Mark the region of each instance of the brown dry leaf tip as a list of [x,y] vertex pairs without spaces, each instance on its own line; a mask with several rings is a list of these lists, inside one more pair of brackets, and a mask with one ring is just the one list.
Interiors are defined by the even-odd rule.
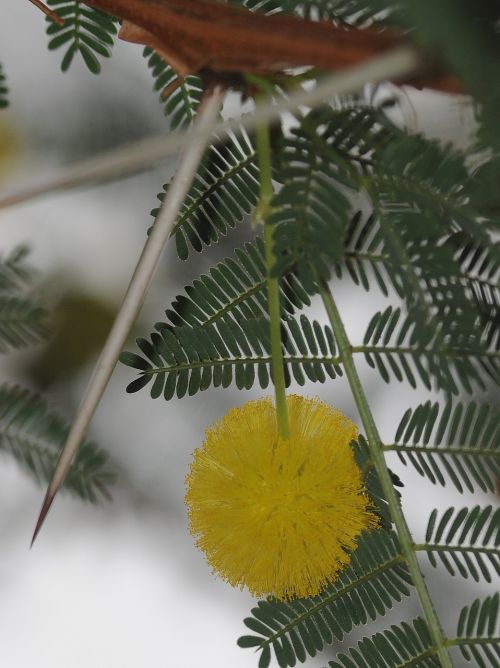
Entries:
[[[251,72],[267,74],[295,67],[308,65],[324,70],[340,70],[357,65],[404,43],[408,37],[396,29],[358,28],[340,28],[326,21],[312,21],[286,14],[265,15],[216,0],[84,0],[85,4],[120,18],[123,22],[118,36],[123,40],[146,45],[153,49],[180,75],[185,76],[203,71],[210,71],[219,75],[225,72]],[[419,88],[427,87],[446,92],[463,92],[458,82],[425,66],[426,56],[422,53],[423,77],[411,76],[400,79],[394,83],[414,85]]]
[[30,0],[30,2],[36,6],[40,10],[53,21],[61,26],[64,25],[64,21],[56,12],[52,10],[48,7],[40,0]]

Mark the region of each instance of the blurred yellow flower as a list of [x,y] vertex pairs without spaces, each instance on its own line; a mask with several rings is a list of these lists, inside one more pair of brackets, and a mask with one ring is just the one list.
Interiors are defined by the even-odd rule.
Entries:
[[356,548],[356,539],[363,530],[377,527],[378,519],[372,511],[350,444],[359,435],[356,426],[340,412],[319,400],[289,394],[287,398],[289,417],[290,439],[278,437],[275,410],[271,398],[256,400],[229,411],[225,417],[208,430],[203,447],[195,452],[187,482],[186,501],[189,513],[190,529],[214,570],[233,586],[247,587],[256,596],[271,594],[281,599],[316,595],[329,583],[335,580],[339,573],[350,561],[350,552]]
[[10,125],[5,117],[6,112],[2,111],[0,121],[0,180],[6,174],[13,170],[13,166],[18,156],[20,148],[20,141],[13,127]]

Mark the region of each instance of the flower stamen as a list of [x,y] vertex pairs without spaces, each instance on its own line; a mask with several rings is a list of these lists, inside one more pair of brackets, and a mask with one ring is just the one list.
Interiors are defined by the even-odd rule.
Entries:
[[357,427],[341,413],[319,400],[290,395],[287,399],[290,430],[290,438],[284,439],[278,435],[274,406],[270,397],[249,402],[240,408],[230,410],[224,418],[208,430],[203,447],[195,452],[187,482],[186,500],[189,510],[190,528],[212,568],[233,586],[246,587],[256,596],[270,594],[282,599],[316,595],[329,583],[335,580],[348,563],[362,531],[375,528],[379,523],[364,487],[362,473],[356,463],[351,445],[358,435]]

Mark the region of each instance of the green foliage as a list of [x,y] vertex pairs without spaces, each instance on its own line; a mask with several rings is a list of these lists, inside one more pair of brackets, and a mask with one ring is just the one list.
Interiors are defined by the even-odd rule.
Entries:
[[36,297],[32,296],[30,283],[31,273],[29,268],[24,261],[26,253],[26,249],[20,248],[4,259],[0,258],[0,352],[4,353],[10,350],[23,348],[45,339],[47,335],[47,312]]
[[7,107],[9,103],[8,96],[8,89],[6,81],[6,76],[5,76],[2,64],[0,62],[0,109]]
[[307,656],[314,656],[326,646],[339,642],[353,627],[375,619],[392,607],[394,603],[410,593],[408,586],[411,582],[406,568],[400,556],[397,538],[393,532],[378,530],[363,534],[352,557],[351,565],[341,573],[340,577],[319,595],[315,597],[285,601],[270,599],[259,601],[256,607],[252,609],[252,616],[244,620],[245,625],[255,634],[243,636],[237,641],[240,646],[261,649],[259,668],[267,668],[270,663],[272,649],[280,667],[294,666],[297,661],[304,662]]
[[0,295],[0,352],[6,352],[11,348],[16,349],[23,348],[46,338],[47,334],[45,309],[35,300],[28,297],[5,295]]
[[344,252],[341,261],[334,265],[335,274],[340,280],[347,273],[356,286],[360,286],[367,291],[371,290],[374,286],[373,277],[376,285],[386,297],[393,288],[402,297],[402,293],[397,282],[393,280],[393,276],[388,266],[387,257],[383,249],[383,240],[377,218],[373,215],[365,216],[358,210],[352,217],[347,229],[344,244]]
[[[275,249],[279,256],[276,271],[279,275],[294,268],[312,293],[317,289],[309,274],[310,264],[322,278],[329,278],[332,262],[339,277],[345,267],[355,281],[366,289],[370,282],[365,267],[367,263],[382,290],[388,294],[388,281],[405,303],[408,312],[407,327],[411,331],[410,344],[432,348],[434,354],[428,360],[427,372],[437,377],[439,388],[456,393],[457,387],[447,370],[450,357],[456,357],[461,348],[479,353],[487,348],[498,334],[498,295],[490,280],[500,273],[500,251],[484,220],[478,224],[482,212],[481,175],[469,176],[463,155],[417,136],[410,137],[398,130],[379,112],[363,108],[329,109],[309,113],[280,148],[276,179],[284,185],[274,199],[270,222],[275,224]],[[351,215],[351,193],[366,189],[375,213],[363,223],[360,214]],[[478,374],[467,362],[456,369],[460,382],[470,389],[470,378],[478,381]]]
[[[478,316],[474,315],[474,305],[467,290],[467,282],[463,280],[460,263],[456,261],[454,248],[448,241],[457,231],[470,243],[488,250],[493,240],[478,222],[480,213],[474,208],[475,182],[468,174],[463,155],[417,136],[402,136],[388,144],[378,153],[376,173],[371,176],[367,185],[384,238],[384,249],[387,254],[393,276],[400,285],[410,317],[414,324],[413,339],[425,344],[431,341],[434,348],[478,345],[480,333]],[[498,246],[494,258],[497,269],[500,265]]]
[[[54,467],[68,432],[68,425],[56,412],[49,410],[44,400],[39,396],[19,387],[3,384],[0,388],[0,451],[12,455],[24,469],[28,472],[40,483],[48,483],[52,475]],[[108,466],[107,455],[92,442],[85,441],[67,478],[64,486],[66,490],[86,501],[96,502],[104,498],[109,498],[109,487],[114,478]]]
[[[151,334],[151,340],[138,339],[137,344],[144,356],[128,352],[122,353],[121,362],[141,371],[141,375],[127,386],[127,392],[136,392],[154,380],[151,390],[152,399],[162,394],[167,401],[175,395],[180,398],[187,394],[191,396],[210,387],[229,387],[234,380],[238,389],[250,389],[256,381],[264,390],[270,382],[271,348],[268,318],[258,317],[239,321],[228,317],[204,326],[182,326],[173,328],[167,325],[157,324],[157,332]],[[318,383],[341,374],[334,339],[329,327],[324,327],[302,315],[299,320],[289,317],[282,321],[286,386],[290,384],[292,376],[302,386],[307,378]]]
[[309,117],[304,120],[299,129],[294,129],[292,137],[285,140],[280,148],[277,180],[284,185],[272,202],[272,212],[268,222],[276,227],[274,238],[275,248],[278,258],[275,269],[277,275],[282,275],[294,269],[303,281],[308,281],[309,292],[316,292],[314,283],[309,282],[311,262],[322,277],[329,278],[328,264],[342,257],[342,243],[350,218],[350,202],[336,183],[339,169],[336,163],[331,160],[327,137],[322,136],[317,140],[318,123],[307,123]]
[[472,493],[476,488],[494,493],[497,479],[500,473],[498,441],[500,428],[500,412],[490,405],[473,402],[466,405],[460,402],[449,401],[443,406],[429,401],[405,412],[396,432],[395,445],[385,446],[385,450],[395,450],[403,464],[411,463],[420,475],[424,476],[434,484],[438,483],[444,486],[449,480],[459,492],[463,492],[465,488]]
[[498,624],[499,601],[500,597],[498,593],[493,596],[487,597],[482,601],[478,598],[469,606],[465,606],[461,611],[459,618],[457,632],[458,637],[456,642],[459,646],[462,657],[468,662],[472,662],[476,668],[497,668],[500,655],[500,629]]
[[[488,170],[480,168],[476,173],[478,185],[475,195],[478,212],[483,212],[489,217],[482,221],[482,225],[486,225],[488,220],[492,222],[492,228],[493,236],[487,244],[484,240],[472,240],[470,235],[458,232],[450,236],[447,242],[454,250],[455,257],[462,269],[462,281],[467,290],[470,297],[473,309],[479,314],[479,330],[483,332],[483,339],[489,348],[498,349],[500,345],[500,275],[499,244],[496,238],[495,210],[489,206],[488,198],[485,192],[487,187],[490,193],[496,193],[496,186],[490,182],[490,174]],[[498,178],[500,172],[495,165],[493,171]]]
[[416,376],[430,391],[433,378],[438,389],[457,395],[460,388],[471,394],[476,386],[485,390],[484,376],[485,371],[497,385],[500,381],[500,358],[497,351],[486,349],[482,342],[462,348],[448,345],[444,342],[438,347],[432,341],[423,346],[419,339],[414,337],[415,323],[412,317],[402,316],[401,308],[388,307],[384,312],[377,312],[370,321],[364,337],[363,346],[358,348],[357,352],[363,352],[366,360],[372,368],[376,368],[383,380],[388,383],[393,377],[401,383],[404,379],[413,387],[417,387]]
[[357,649],[350,649],[349,655],[339,654],[336,661],[329,661],[330,668],[365,668],[369,666],[387,666],[387,668],[403,668],[413,666],[418,666],[422,668],[440,668],[439,659],[431,653],[432,643],[425,621],[419,617],[408,623],[403,622],[399,625],[392,625],[389,630],[382,633],[377,633],[370,638],[363,638],[358,644]]
[[[375,666],[383,666],[389,668],[409,668],[415,666],[426,668],[440,668],[441,664],[435,653],[427,625],[423,619],[418,617],[411,623],[404,622],[399,625],[393,625],[386,631],[360,641],[356,649],[350,649],[349,654],[339,654],[336,661],[329,662],[330,668],[365,668]],[[458,624],[458,637],[448,641],[450,646],[457,645],[464,659],[478,668],[493,668],[497,666],[500,653],[500,635],[498,627],[498,614],[499,594],[481,601],[477,598],[471,606],[465,606],[461,611]]]
[[[204,247],[217,242],[247,214],[255,207],[258,197],[258,172],[254,144],[246,134],[242,133],[239,137],[230,137],[208,149],[181,210],[171,236],[175,237],[177,252],[180,259],[187,260],[191,248],[199,253]],[[164,190],[157,196],[162,201],[169,186],[164,186]],[[160,209],[154,209],[151,215],[156,216]]]
[[364,0],[284,0],[280,2],[273,0],[230,0],[233,4],[242,5],[250,9],[254,9],[263,13],[270,13],[275,11],[292,13],[309,18],[313,14],[324,21],[328,20],[343,26],[360,26],[374,21],[381,22],[383,17],[387,15],[388,11],[394,12],[391,0],[372,0],[368,3]]
[[364,0],[293,0],[293,4],[301,8],[301,14],[308,16],[313,12],[317,12],[320,19],[332,21],[341,25],[352,26],[362,26],[368,23],[377,22],[381,21],[381,12],[387,15],[387,10],[393,3],[386,0],[373,0],[368,3]]
[[425,550],[431,564],[436,567],[439,560],[453,577],[457,572],[466,579],[469,575],[477,582],[481,576],[488,582],[492,581],[490,569],[500,576],[500,554],[497,548],[500,542],[500,508],[493,512],[492,505],[482,508],[476,505],[473,509],[463,508],[455,511],[455,508],[448,508],[439,519],[439,509],[433,510],[429,519],[425,540],[426,544]]
[[500,111],[500,85],[494,65],[500,57],[500,44],[498,38],[497,28],[500,17],[498,3],[491,0],[479,0],[473,4],[463,0],[442,0],[438,3],[428,0],[422,0],[416,3],[411,0],[404,0],[400,5],[407,17],[407,21],[418,32],[419,38],[444,57],[449,67],[460,76],[465,85],[466,90],[471,93],[480,104],[479,113],[481,123],[479,134],[482,146],[500,148],[500,135],[497,122]]
[[372,167],[374,151],[384,146],[397,131],[380,113],[363,107],[336,110],[328,108],[310,112],[302,119],[298,128],[292,129],[292,135],[281,143],[275,178],[284,185],[272,202],[273,211],[268,222],[276,226],[274,234],[275,250],[279,257],[275,269],[277,275],[284,274],[292,268],[297,271],[312,293],[317,291],[309,269],[311,263],[320,277],[329,278],[331,263],[338,263],[344,256],[348,234],[352,235],[352,229],[356,216],[352,216],[352,194],[361,187],[362,179]]
[[[259,318],[267,315],[267,293],[264,245],[261,237],[257,236],[254,242],[246,242],[242,248],[236,248],[233,256],[219,263],[210,270],[208,275],[202,275],[191,284],[185,288],[185,294],[177,296],[166,314],[170,324],[176,327],[184,325],[205,326],[230,316],[239,322],[243,319]],[[292,273],[282,279],[280,303],[284,318],[286,314],[293,314],[295,310],[310,305],[310,299],[297,277]]]
[[295,0],[286,0],[282,1],[278,0],[229,0],[229,3],[238,6],[242,6],[250,10],[265,14],[279,12],[291,12],[296,4]]
[[50,38],[48,48],[54,50],[62,47],[66,48],[61,64],[61,69],[67,72],[72,62],[75,54],[79,53],[88,69],[95,74],[100,73],[101,67],[98,56],[106,58],[110,57],[116,31],[116,27],[113,18],[102,12],[89,7],[82,0],[47,0],[47,4],[64,20],[64,25],[60,25],[48,19],[47,34]]
[[[41,484],[49,481],[68,432],[68,425],[56,412],[49,410],[46,403],[40,396],[18,386],[4,383],[0,387],[0,451],[14,457],[20,465]],[[35,273],[26,261],[28,249],[20,246],[5,257],[0,258],[0,351],[5,353],[12,349],[23,348],[46,338],[48,333],[46,311],[32,294]],[[92,442],[86,440],[65,483],[65,489],[87,501],[96,502],[102,498],[109,498],[109,487],[114,478],[107,463],[107,455]]]
[[154,90],[160,93],[160,100],[164,105],[165,115],[169,117],[172,128],[183,127],[191,124],[194,118],[201,98],[202,90],[201,79],[197,76],[188,76],[182,79],[179,86],[166,97],[161,94],[167,87],[172,86],[178,77],[173,69],[155,52],[147,46],[143,53],[154,79]]
[[5,257],[0,256],[0,292],[6,294],[11,294],[26,291],[29,287],[34,277],[34,271],[26,261],[29,250],[26,246],[19,246],[13,250],[10,254]]
[[[269,385],[271,358],[265,277],[264,250],[262,240],[258,237],[255,242],[236,250],[233,258],[228,258],[211,269],[208,276],[202,276],[186,289],[186,295],[178,296],[166,313],[170,323],[157,323],[149,341],[140,338],[137,342],[142,354],[122,353],[121,362],[141,371],[142,375],[128,386],[128,392],[136,392],[154,379],[151,393],[154,398],[163,394],[167,400],[175,396],[193,395],[212,386],[228,387],[234,379],[238,388],[250,389],[257,380],[262,389]],[[336,348],[331,329],[310,321],[303,315],[298,319],[291,317],[295,310],[309,304],[309,298],[299,278],[291,274],[281,281],[283,336],[287,383],[293,378],[302,386],[307,379],[322,382],[341,373],[336,356]]]

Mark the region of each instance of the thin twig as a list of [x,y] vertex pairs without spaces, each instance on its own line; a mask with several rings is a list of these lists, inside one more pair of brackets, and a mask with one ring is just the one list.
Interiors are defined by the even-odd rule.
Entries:
[[222,105],[223,89],[217,85],[201,103],[195,122],[195,131],[182,156],[176,173],[169,188],[161,209],[139,259],[120,309],[102,351],[82,402],[78,410],[46,494],[34,532],[32,544],[37,536],[54,498],[63,482],[82,441],[91,420],[108,383],[131,328],[143,303],[144,297],[150,284],[161,254],[169,237],[185,197],[196,173],[210,135],[204,132],[205,142],[200,141],[199,135],[208,125],[212,127]]
[[0,209],[23,203],[43,195],[93,182],[101,184],[103,180],[121,176],[152,167],[156,163],[175,153],[181,148],[192,141],[207,142],[212,135],[219,135],[237,131],[241,128],[253,131],[259,124],[272,122],[285,112],[292,112],[301,106],[313,108],[323,103],[334,95],[347,94],[358,90],[368,82],[377,82],[385,80],[397,80],[417,71],[421,61],[416,50],[411,45],[398,48],[358,66],[350,68],[324,79],[311,91],[301,90],[275,104],[264,105],[250,114],[223,122],[214,121],[208,126],[171,134],[167,137],[153,137],[116,150],[105,153],[100,156],[64,168],[60,174],[0,197]]
[[64,19],[58,15],[55,11],[52,10],[48,7],[40,0],[29,0],[49,18],[56,23],[62,26],[64,25]]

